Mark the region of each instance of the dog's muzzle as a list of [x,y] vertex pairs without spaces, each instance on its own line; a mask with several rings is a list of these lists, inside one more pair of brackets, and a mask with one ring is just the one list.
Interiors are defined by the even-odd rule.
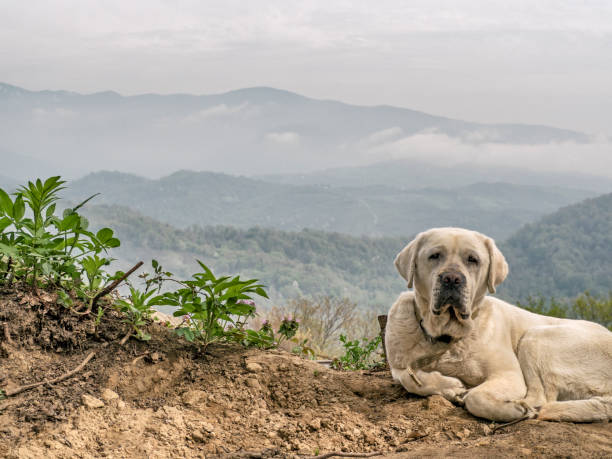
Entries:
[[463,301],[464,296],[463,293],[466,283],[466,279],[464,275],[457,271],[447,271],[439,274],[438,279],[439,291],[436,302],[432,309],[433,315],[439,315],[446,311],[448,308],[452,308],[455,313],[464,320],[469,319],[470,315],[468,310]]

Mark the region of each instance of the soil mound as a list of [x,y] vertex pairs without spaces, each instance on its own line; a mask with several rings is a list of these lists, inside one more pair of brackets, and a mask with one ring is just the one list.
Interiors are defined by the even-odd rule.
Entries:
[[[119,316],[108,310],[98,327],[91,315],[78,315],[55,303],[53,295],[43,293],[37,297],[21,291],[0,292],[0,387],[8,392],[18,386],[45,380],[49,382],[0,401],[0,457],[17,458],[84,458],[251,457],[306,457],[335,451],[367,453],[381,452],[383,457],[610,457],[612,453],[612,427],[609,423],[581,425],[528,421],[494,431],[495,424],[475,418],[438,396],[423,398],[410,395],[393,382],[388,372],[339,372],[282,351],[262,351],[227,345],[212,345],[204,352],[178,338],[162,324],[150,324],[151,342],[130,341],[123,345],[118,344],[128,329]],[[82,369],[66,379],[53,381],[78,367],[91,352],[96,352]]]

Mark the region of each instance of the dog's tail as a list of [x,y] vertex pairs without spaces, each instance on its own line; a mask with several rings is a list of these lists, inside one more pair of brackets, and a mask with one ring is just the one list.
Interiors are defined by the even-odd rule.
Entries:
[[549,421],[590,422],[596,422],[612,420],[612,397],[608,396],[597,397],[583,400],[561,401],[547,403],[542,406],[538,414],[538,419]]

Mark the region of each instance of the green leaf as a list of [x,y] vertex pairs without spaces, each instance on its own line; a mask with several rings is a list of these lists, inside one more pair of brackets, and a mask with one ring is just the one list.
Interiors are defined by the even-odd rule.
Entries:
[[116,238],[112,238],[108,240],[105,245],[109,248],[115,248],[120,246],[120,240]]
[[54,213],[56,208],[56,204],[54,203],[48,207],[46,211],[46,219],[49,219]]
[[184,327],[179,328],[175,329],[175,333],[179,336],[180,336],[184,337],[187,341],[192,342],[194,341],[195,337],[193,330],[190,328]]
[[4,190],[0,188],[0,210],[8,215],[12,217],[13,215],[13,202],[9,196]]
[[81,228],[84,230],[88,229],[89,223],[88,219],[83,216],[79,216],[80,220],[80,228]]
[[0,220],[0,233],[4,231],[11,223],[11,219],[7,217],[2,217]]
[[267,299],[269,299],[268,295],[265,290],[261,287],[257,287],[256,289],[255,287],[255,293],[258,295]]
[[13,217],[16,221],[20,221],[23,217],[25,213],[25,204],[21,195],[19,195],[16,199],[13,205]]
[[16,258],[20,255],[18,251],[15,247],[0,243],[0,253],[1,253],[10,257]]
[[104,244],[105,243],[110,239],[112,238],[113,234],[113,230],[105,227],[101,229],[96,233],[96,237],[100,242]]

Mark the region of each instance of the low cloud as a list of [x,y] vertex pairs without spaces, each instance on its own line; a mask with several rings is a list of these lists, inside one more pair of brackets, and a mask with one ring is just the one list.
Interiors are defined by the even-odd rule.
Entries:
[[300,144],[300,136],[298,133],[290,131],[285,131],[283,132],[272,132],[265,135],[265,140],[273,143],[280,144],[286,146],[292,146]]
[[612,177],[612,143],[605,137],[594,139],[589,143],[562,142],[533,145],[516,145],[491,142],[475,142],[452,137],[432,130],[380,143],[367,149],[364,153],[371,159],[413,159],[451,166],[466,163],[490,166],[529,168],[542,171],[559,172],[575,172]]
[[72,118],[79,114],[75,111],[70,109],[59,107],[52,109],[47,109],[39,107],[35,107],[37,108],[32,109],[32,114],[36,117],[43,118],[41,117],[49,118],[47,117],[64,118]]
[[197,122],[208,119],[212,118],[228,116],[234,115],[244,111],[248,105],[247,103],[245,103],[235,106],[229,106],[225,104],[221,104],[206,108],[193,113],[189,115],[185,118],[185,121],[190,122]]

